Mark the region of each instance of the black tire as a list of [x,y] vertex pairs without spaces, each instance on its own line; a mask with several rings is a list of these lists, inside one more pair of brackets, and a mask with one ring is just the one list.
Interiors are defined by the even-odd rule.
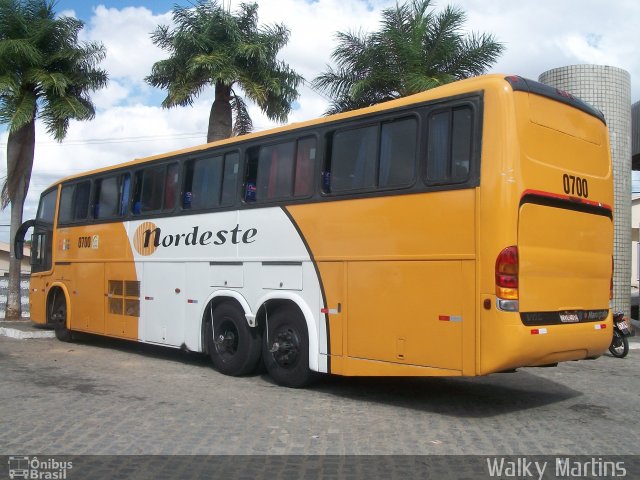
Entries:
[[623,358],[627,356],[629,349],[628,339],[616,330],[614,328],[614,331],[611,346],[610,344],[609,350],[612,355],[617,358]]
[[56,338],[61,341],[70,342],[73,340],[72,332],[67,328],[67,308],[65,295],[59,290],[53,292],[53,296],[48,314],[48,323],[53,326]]
[[304,317],[296,307],[286,306],[278,309],[268,317],[265,338],[263,342],[263,350],[262,354],[267,371],[276,383],[283,386],[294,388],[299,388],[309,385],[316,377],[315,373],[309,369],[309,344],[307,327]]
[[209,353],[215,368],[225,375],[239,376],[251,373],[256,369],[260,358],[261,344],[261,335],[257,328],[250,328],[243,311],[240,307],[232,303],[223,303],[213,311],[212,332],[211,323],[207,325],[206,333]]

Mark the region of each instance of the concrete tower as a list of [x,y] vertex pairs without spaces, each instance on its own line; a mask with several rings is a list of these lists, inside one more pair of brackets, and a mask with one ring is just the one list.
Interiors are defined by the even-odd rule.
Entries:
[[614,176],[614,308],[623,309],[628,316],[630,311],[631,245],[631,109],[630,76],[628,72],[616,67],[597,65],[571,65],[550,70],[540,74],[539,81],[571,93],[601,110],[605,116],[609,130]]

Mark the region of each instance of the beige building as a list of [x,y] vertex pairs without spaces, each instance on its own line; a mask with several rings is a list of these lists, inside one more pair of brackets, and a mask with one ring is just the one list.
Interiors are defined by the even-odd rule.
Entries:
[[[4,242],[0,242],[0,277],[8,275],[9,267],[9,261],[10,245]],[[30,265],[29,260],[30,254],[30,250],[28,246],[25,246],[23,251],[24,257],[22,261],[22,265],[21,272],[24,275],[28,275],[30,272]]]

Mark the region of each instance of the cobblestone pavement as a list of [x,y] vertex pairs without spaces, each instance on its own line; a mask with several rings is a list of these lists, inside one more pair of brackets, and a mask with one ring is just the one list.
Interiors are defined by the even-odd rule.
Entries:
[[625,360],[606,356],[594,361],[573,362],[546,369],[522,369],[516,373],[464,379],[430,378],[352,378],[328,377],[308,390],[293,390],[275,386],[265,374],[234,379],[215,372],[205,356],[90,336],[71,345],[52,339],[19,340],[0,336],[0,454],[134,454],[454,454],[519,455],[560,454],[573,455],[638,454],[640,442],[640,402],[640,350],[634,348]]

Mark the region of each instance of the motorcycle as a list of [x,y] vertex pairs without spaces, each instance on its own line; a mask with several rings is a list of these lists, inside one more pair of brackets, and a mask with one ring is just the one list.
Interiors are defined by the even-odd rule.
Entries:
[[614,313],[613,318],[613,335],[611,344],[609,348],[610,353],[615,357],[619,358],[623,358],[628,354],[629,348],[629,343],[627,337],[631,335],[630,325],[628,319],[624,317],[624,313],[620,311]]

